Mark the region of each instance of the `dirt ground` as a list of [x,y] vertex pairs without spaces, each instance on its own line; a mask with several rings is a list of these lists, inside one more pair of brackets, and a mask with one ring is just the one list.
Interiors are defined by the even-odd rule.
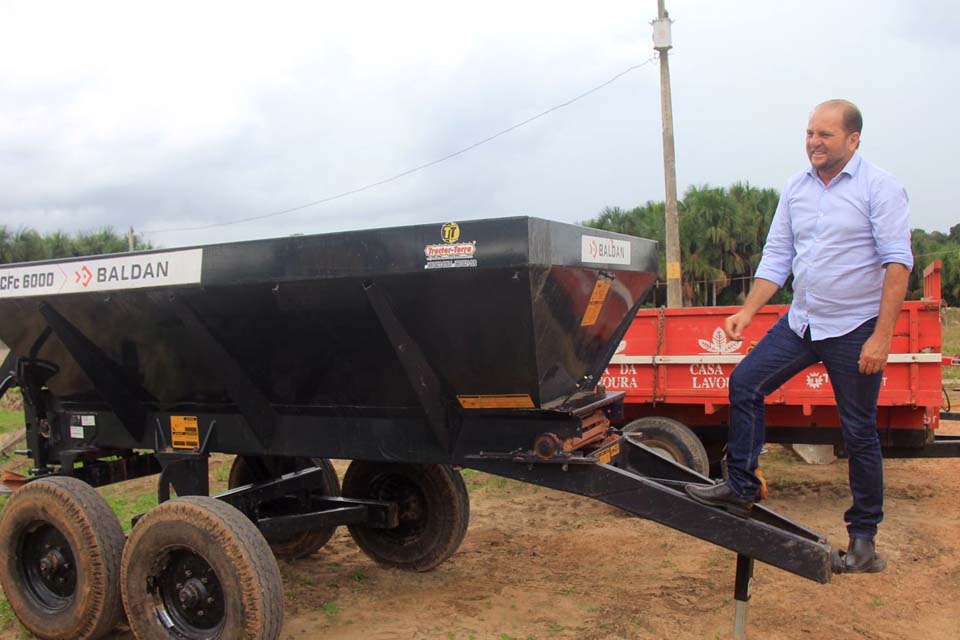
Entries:
[[[359,551],[343,528],[326,548],[307,560],[280,564],[285,586],[286,618],[281,638],[337,640],[437,639],[446,640],[614,639],[712,639],[732,637],[734,554],[653,523],[629,517],[605,505],[582,498],[478,474],[468,474],[472,519],[464,544],[453,558],[430,573],[412,574],[378,567]],[[886,465],[886,516],[878,546],[890,563],[887,572],[876,575],[836,576],[830,585],[818,585],[766,565],[757,564],[748,619],[749,639],[890,639],[957,640],[960,629],[960,459],[937,460],[887,460]],[[768,505],[846,546],[842,515],[849,502],[844,461],[826,466],[807,466],[773,445],[761,462],[773,491]],[[960,434],[960,422],[944,423],[944,433]],[[117,631],[112,640],[133,640],[130,632]],[[23,637],[12,630],[0,636],[5,640]]]

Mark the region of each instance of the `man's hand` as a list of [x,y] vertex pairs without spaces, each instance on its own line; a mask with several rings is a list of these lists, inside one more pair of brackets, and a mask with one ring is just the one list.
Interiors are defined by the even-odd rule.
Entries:
[[729,316],[725,320],[725,332],[728,338],[735,340],[743,340],[742,332],[751,324],[753,314],[746,313],[742,308],[740,311]]
[[883,370],[889,354],[894,327],[906,293],[910,271],[904,265],[897,263],[884,264],[885,272],[879,313],[873,334],[863,345],[858,363],[860,374],[874,374]]
[[877,373],[883,370],[886,364],[890,349],[891,343],[891,338],[882,336],[874,333],[863,345],[858,362],[860,374],[870,375]]
[[724,329],[727,337],[734,340],[743,340],[742,332],[750,325],[754,316],[758,311],[779,289],[779,285],[763,278],[757,278],[754,283],[748,296],[740,310],[725,319]]

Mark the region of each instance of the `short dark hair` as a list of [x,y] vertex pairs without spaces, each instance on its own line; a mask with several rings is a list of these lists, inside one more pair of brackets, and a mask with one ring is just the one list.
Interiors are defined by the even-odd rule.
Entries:
[[833,99],[821,103],[818,107],[826,106],[843,108],[843,125],[847,134],[862,132],[863,122],[862,114],[856,105],[848,100],[840,99]]

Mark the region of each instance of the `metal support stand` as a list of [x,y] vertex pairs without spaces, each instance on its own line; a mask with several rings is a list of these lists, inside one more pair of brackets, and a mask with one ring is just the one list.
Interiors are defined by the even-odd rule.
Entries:
[[748,603],[751,597],[750,592],[754,568],[754,558],[738,553],[736,569],[734,627],[733,636],[734,640],[746,640],[745,631],[748,607]]
[[160,463],[162,469],[158,483],[158,503],[167,502],[171,497],[171,487],[175,490],[178,496],[197,495],[202,496],[209,496],[209,470],[208,463],[209,453],[178,453],[156,452],[155,456]]

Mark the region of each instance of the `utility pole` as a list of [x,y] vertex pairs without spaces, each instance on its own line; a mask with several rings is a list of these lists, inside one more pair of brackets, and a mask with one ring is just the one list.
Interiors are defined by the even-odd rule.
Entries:
[[658,0],[658,19],[652,22],[654,46],[659,55],[661,92],[662,127],[666,204],[665,220],[667,269],[667,308],[682,308],[682,276],[680,252],[675,153],[672,114],[672,102],[668,58],[668,50],[672,47],[671,34],[671,21],[665,9],[665,0]]
[[127,238],[128,240],[128,251],[133,253],[135,242],[134,230],[131,224],[128,228]]

